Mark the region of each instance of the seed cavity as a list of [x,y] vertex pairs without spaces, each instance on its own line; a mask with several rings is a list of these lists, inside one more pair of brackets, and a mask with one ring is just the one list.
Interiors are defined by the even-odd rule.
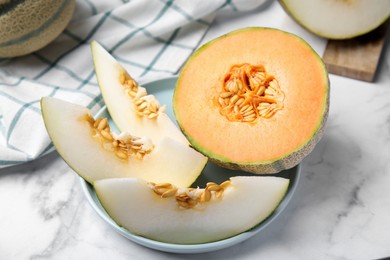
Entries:
[[110,129],[107,118],[98,118],[95,120],[89,113],[84,117],[90,126],[91,130],[91,134],[94,139],[98,141],[105,150],[112,152],[121,160],[127,160],[131,157],[141,160],[144,156],[148,154],[155,148],[149,139],[133,136],[127,133],[116,134],[111,132]]
[[163,198],[175,197],[176,202],[179,208],[188,209],[194,208],[196,206],[203,203],[208,202],[214,199],[221,199],[225,190],[229,187],[231,183],[229,179],[219,185],[213,182],[207,183],[205,188],[202,189],[198,188],[178,188],[169,183],[158,183],[158,184],[151,182],[148,183],[149,187],[158,195]]
[[229,121],[254,123],[256,121],[260,118],[268,119],[275,115],[277,111],[282,109],[285,96],[277,80],[274,76],[268,74],[263,65],[253,65],[246,63],[238,65],[233,65],[225,75],[222,81],[221,88],[215,99],[215,103],[219,108],[220,114],[226,117]]
[[134,110],[139,117],[144,117],[151,120],[155,120],[160,113],[165,113],[166,106],[161,106],[156,98],[152,95],[148,95],[146,89],[142,87],[124,70],[119,77],[119,82],[123,87],[125,92],[128,96],[130,98],[130,102],[132,102],[132,106]]

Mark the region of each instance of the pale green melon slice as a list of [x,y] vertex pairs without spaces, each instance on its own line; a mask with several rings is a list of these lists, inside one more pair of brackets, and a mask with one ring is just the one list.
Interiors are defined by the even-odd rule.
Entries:
[[[184,144],[189,144],[186,138],[171,120],[166,113],[159,113],[158,117],[151,120],[145,116],[141,117],[137,115],[134,103],[135,99],[127,94],[120,78],[124,75],[131,79],[130,75],[121,64],[97,42],[93,41],[91,45],[92,52],[96,75],[102,95],[110,115],[117,126],[122,131],[127,131],[133,133],[134,135],[147,136],[152,139],[153,142],[157,142],[163,138],[169,137],[178,141]],[[145,89],[140,86],[141,91],[145,91]],[[149,97],[154,98],[150,95]]]
[[154,148],[151,153],[147,154],[141,159],[130,157],[126,160],[120,159],[113,151],[106,148],[93,136],[92,128],[86,119],[90,112],[85,107],[50,97],[44,97],[41,101],[42,112],[46,128],[50,137],[58,152],[74,171],[91,184],[97,180],[106,178],[127,177],[136,177],[155,182],[170,182],[180,186],[186,187],[192,184],[201,172],[207,161],[205,157],[186,145],[169,138],[162,138],[159,143],[154,143]]
[[390,0],[379,0],[375,1],[369,0],[312,0],[303,2],[299,0],[279,0],[282,5],[287,12],[294,19],[301,25],[315,34],[325,38],[334,39],[346,39],[365,34],[373,30],[386,21],[390,16]]
[[[193,208],[183,208],[178,205],[175,196],[165,198],[155,193],[150,184],[136,178],[110,179],[95,181],[94,187],[101,204],[116,223],[135,234],[158,241],[181,244],[204,243],[224,239],[238,234],[250,229],[265,220],[278,206],[287,191],[289,180],[279,177],[268,177],[256,176],[246,177],[240,176],[230,178],[231,182],[223,191],[222,197],[217,198],[213,192],[211,200],[197,203]],[[180,188],[177,193],[184,192]],[[201,193],[203,189],[194,191]]]

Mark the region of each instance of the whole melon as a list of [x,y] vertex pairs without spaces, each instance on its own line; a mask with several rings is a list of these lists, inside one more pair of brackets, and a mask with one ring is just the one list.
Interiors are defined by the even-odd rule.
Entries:
[[41,49],[55,39],[65,28],[69,22],[74,12],[76,1],[74,0],[11,0],[0,0],[0,57],[13,57],[25,55]]
[[329,110],[329,85],[328,74],[324,64],[315,51],[302,39],[290,33],[276,29],[256,27],[241,29],[222,36],[202,46],[192,55],[181,70],[174,92],[173,108],[177,122],[192,146],[218,164],[231,169],[237,169],[255,173],[276,173],[293,167],[309,154],[322,137]]

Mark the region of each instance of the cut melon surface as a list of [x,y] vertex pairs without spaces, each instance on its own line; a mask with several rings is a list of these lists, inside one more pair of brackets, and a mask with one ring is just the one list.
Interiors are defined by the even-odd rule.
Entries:
[[279,177],[248,176],[230,177],[230,184],[223,190],[223,196],[219,198],[213,197],[209,201],[200,203],[189,209],[180,207],[174,197],[164,198],[153,191],[148,183],[140,179],[132,178],[104,179],[94,182],[94,188],[98,198],[105,210],[116,223],[133,233],[144,237],[163,242],[181,244],[193,244],[211,242],[227,238],[244,232],[254,227],[263,221],[278,207],[288,188],[289,180]]
[[[130,132],[136,135],[143,136],[147,136],[155,143],[166,137],[174,139],[177,141],[188,145],[189,143],[185,137],[178,128],[172,121],[167,114],[162,111],[157,117],[151,120],[146,116],[138,116],[136,112],[135,98],[127,94],[123,82],[123,77],[133,80],[129,74],[121,64],[97,42],[93,41],[91,44],[92,55],[97,79],[104,101],[111,116],[117,127],[124,132]],[[139,86],[139,93],[144,92],[147,90]],[[150,94],[148,97],[153,98]]]
[[127,177],[135,177],[144,179],[148,181],[161,182],[170,182],[180,186],[186,187],[192,184],[201,172],[207,162],[207,158],[186,145],[169,138],[168,137],[161,139],[159,143],[154,143],[154,149],[148,154],[141,159],[130,157],[125,160],[121,159],[112,151],[104,148],[102,144],[93,136],[93,132],[89,123],[86,119],[90,114],[89,110],[85,107],[54,98],[48,97],[44,97],[41,101],[42,112],[46,128],[51,139],[54,145],[61,156],[75,172],[87,181],[92,184],[97,180],[106,178]]
[[306,1],[303,5],[302,1],[296,0],[278,0],[289,15],[302,26],[308,30],[319,36],[330,39],[347,39],[362,35],[373,30],[385,22],[390,16],[390,1],[386,0],[380,0],[376,1],[368,0],[316,0]]
[[230,169],[238,169],[254,173],[276,173],[293,167],[302,161],[322,138],[329,111],[329,96],[330,88],[327,70],[320,57],[304,40],[293,34],[273,28],[252,27],[234,31],[213,40],[200,47],[187,61],[180,72],[175,88],[172,104],[176,120],[192,146],[217,164]]

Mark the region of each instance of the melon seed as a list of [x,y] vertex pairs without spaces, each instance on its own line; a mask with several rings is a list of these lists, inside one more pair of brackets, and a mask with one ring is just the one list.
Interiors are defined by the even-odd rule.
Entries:
[[175,199],[178,206],[183,208],[188,209],[195,207],[199,203],[204,203],[209,201],[213,199],[212,193],[214,193],[216,198],[221,199],[223,195],[225,189],[231,184],[230,180],[224,182],[219,185],[213,182],[207,183],[205,188],[199,193],[192,193],[200,189],[191,188],[181,189],[181,193],[178,193],[178,189],[169,183],[158,183],[158,184],[151,182],[148,183],[149,187],[158,195],[162,198],[166,198],[175,196]]
[[177,190],[176,188],[173,188],[169,189],[162,194],[161,193],[161,197],[165,198],[174,196],[176,194]]
[[115,154],[118,158],[123,159],[127,159],[128,155],[122,151],[118,150]]
[[[268,74],[263,65],[253,65],[246,63],[245,64],[233,65],[225,75],[222,80],[222,88],[217,95],[220,114],[226,117],[229,121],[248,122],[254,122],[258,117],[268,118],[272,117],[277,111],[283,108],[284,94],[281,89],[278,82],[274,76]],[[265,103],[276,103],[277,105],[272,110],[263,111],[260,113],[256,113],[260,104]]]
[[102,137],[109,141],[112,141],[113,139],[112,135],[107,131],[102,130],[101,132],[100,130],[100,134],[102,135]]

